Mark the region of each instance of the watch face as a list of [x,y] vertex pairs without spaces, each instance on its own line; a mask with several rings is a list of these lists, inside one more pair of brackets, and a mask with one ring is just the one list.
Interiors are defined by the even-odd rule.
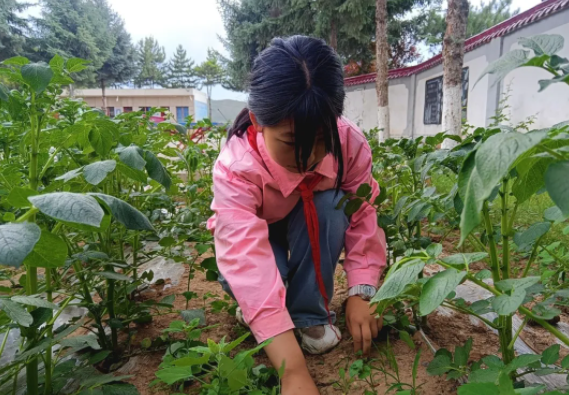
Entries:
[[367,285],[363,287],[363,292],[368,296],[371,298],[372,297],[375,295],[375,289],[372,287]]

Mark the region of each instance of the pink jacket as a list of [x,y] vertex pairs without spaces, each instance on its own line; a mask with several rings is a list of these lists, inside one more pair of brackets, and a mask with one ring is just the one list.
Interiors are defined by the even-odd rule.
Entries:
[[[214,231],[218,268],[228,282],[256,339],[261,342],[295,327],[285,305],[286,291],[278,270],[268,237],[268,225],[286,217],[299,201],[300,195],[296,188],[303,179],[304,175],[291,172],[280,166],[270,158],[264,143],[263,135],[259,133],[256,138],[260,155],[250,146],[246,138],[233,137],[222,150],[213,170],[214,194],[212,209],[215,213],[208,221],[208,228]],[[365,203],[351,218],[350,225],[345,236],[346,257],[344,263],[349,287],[360,284],[377,284],[381,273],[386,264],[386,245],[384,232],[377,224],[377,215],[375,209]],[[379,193],[378,185],[371,175],[372,155],[365,137],[355,124],[342,117],[338,123],[345,169],[341,187],[342,191],[354,193],[361,184],[367,183],[372,185],[373,200]],[[333,190],[338,167],[330,153],[313,170],[325,177],[313,191]]]

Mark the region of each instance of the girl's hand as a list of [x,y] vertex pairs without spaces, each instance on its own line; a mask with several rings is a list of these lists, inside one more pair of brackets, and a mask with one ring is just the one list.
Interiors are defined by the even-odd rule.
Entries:
[[364,300],[358,296],[353,296],[348,298],[346,306],[346,320],[348,328],[353,338],[354,346],[354,353],[362,350],[364,356],[368,356],[371,348],[372,339],[377,337],[380,329],[382,328],[382,318],[376,319],[375,308],[370,307],[369,302]]
[[278,370],[282,366],[283,362],[285,367],[282,379],[282,384],[281,395],[318,395],[319,392],[307,369],[306,361],[292,330],[289,330],[275,337],[270,344],[264,348],[274,368]]

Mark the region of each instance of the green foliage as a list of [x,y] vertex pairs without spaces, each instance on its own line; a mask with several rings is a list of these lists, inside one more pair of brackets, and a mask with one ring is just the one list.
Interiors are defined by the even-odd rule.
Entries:
[[29,21],[20,15],[28,8],[29,4],[25,3],[21,3],[16,0],[0,0],[0,61],[18,55],[23,54],[27,49],[25,32],[29,27]]
[[209,49],[207,59],[199,65],[194,68],[194,72],[200,87],[205,87],[208,98],[208,118],[211,119],[211,104],[212,90],[214,86],[222,84],[225,77],[225,72],[219,61],[218,57],[215,52]]
[[166,71],[164,79],[164,86],[171,88],[196,88],[198,81],[194,73],[194,61],[190,58],[187,57],[187,53],[180,44],[178,46],[174,54],[166,66]]
[[134,80],[134,84],[138,87],[153,87],[162,84],[164,77],[164,62],[166,57],[164,48],[159,45],[158,41],[151,37],[147,37],[138,42],[136,49],[136,63],[137,71]]

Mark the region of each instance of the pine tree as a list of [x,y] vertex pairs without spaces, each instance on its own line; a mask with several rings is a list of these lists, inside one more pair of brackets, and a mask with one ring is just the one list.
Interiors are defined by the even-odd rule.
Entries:
[[137,74],[134,79],[134,84],[138,87],[153,87],[162,84],[164,79],[164,70],[165,52],[164,48],[159,45],[158,41],[151,37],[147,37],[139,42],[136,49],[137,55]]
[[195,88],[199,80],[195,77],[194,70],[194,61],[190,58],[187,57],[187,52],[183,49],[182,45],[178,45],[172,59],[167,64],[164,86],[170,88]]
[[131,80],[136,71],[136,54],[131,39],[130,35],[125,29],[123,20],[115,13],[113,13],[111,24],[111,29],[115,39],[115,43],[111,55],[97,72],[96,78],[98,83],[102,90],[102,100],[103,108],[107,107],[105,90],[107,86],[117,85]]
[[224,72],[223,68],[219,62],[214,51],[208,49],[208,56],[206,60],[199,65],[195,67],[194,71],[199,80],[201,85],[206,88],[208,99],[208,117],[211,121],[212,115],[211,98],[213,86],[222,84],[224,79]]
[[36,23],[38,27],[37,50],[38,58],[48,62],[56,53],[65,58],[76,57],[90,61],[87,69],[73,77],[78,85],[87,86],[97,86],[96,73],[111,56],[116,40],[110,27],[112,18],[112,11],[105,0],[42,0],[42,19],[37,19]]
[[24,54],[24,48],[26,40],[25,33],[28,28],[28,20],[17,15],[28,7],[28,4],[18,3],[18,0],[0,0],[0,61],[13,56]]

